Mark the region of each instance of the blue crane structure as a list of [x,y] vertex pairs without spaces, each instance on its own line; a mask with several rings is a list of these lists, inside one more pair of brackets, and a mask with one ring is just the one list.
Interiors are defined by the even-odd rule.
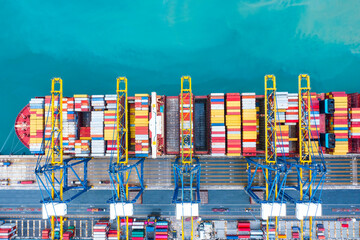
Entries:
[[[45,150],[45,155],[39,155],[36,163],[35,174],[42,198],[41,202],[43,205],[42,212],[46,219],[50,216],[51,222],[51,239],[63,239],[63,233],[64,217],[67,212],[67,204],[91,188],[88,184],[87,179],[87,167],[88,163],[92,158],[88,157],[74,158],[76,157],[64,159],[63,154],[63,114],[62,110],[63,88],[63,83],[61,78],[52,78],[51,103],[46,119],[51,121],[51,140],[44,140],[42,144]],[[68,181],[68,174],[70,170],[77,179],[78,185],[76,186],[69,186]],[[84,169],[82,179],[80,175],[75,171],[74,166],[82,164]],[[71,194],[68,190],[77,190],[76,194]],[[68,198],[64,199],[64,192],[68,192]],[[59,235],[55,234],[57,228],[58,229]],[[57,226],[57,222],[59,222],[59,229]]]
[[[265,75],[265,93],[264,97],[265,119],[265,157],[246,157],[247,162],[248,184],[245,188],[245,190],[254,201],[261,204],[263,219],[267,221],[266,230],[266,239],[269,239],[269,224],[274,216],[275,238],[277,238],[278,232],[278,216],[286,216],[286,205],[285,190],[289,188],[286,184],[287,178],[291,170],[291,165],[285,155],[278,154],[278,148],[277,143],[282,141],[282,137],[277,136],[277,132],[282,129],[278,126],[278,119],[276,92],[276,79],[274,75]],[[265,186],[255,184],[255,177],[263,177],[265,181]],[[265,192],[263,200],[255,193],[259,191]]]

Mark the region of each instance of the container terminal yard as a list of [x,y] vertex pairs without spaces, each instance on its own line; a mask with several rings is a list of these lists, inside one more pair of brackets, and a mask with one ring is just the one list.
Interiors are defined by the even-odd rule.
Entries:
[[113,94],[99,95],[78,94],[68,98],[63,91],[63,79],[52,78],[48,96],[32,98],[16,117],[15,132],[21,143],[30,150],[31,155],[0,155],[0,239],[134,239],[321,239],[360,239],[360,192],[358,188],[360,164],[360,94],[342,92],[316,93],[311,91],[309,74],[301,74],[293,81],[298,87],[298,93],[278,92],[275,75],[265,75],[263,93],[211,93],[206,96],[197,96],[190,76],[180,77],[178,96],[159,95],[155,92],[128,96],[128,78],[119,76],[114,83]]

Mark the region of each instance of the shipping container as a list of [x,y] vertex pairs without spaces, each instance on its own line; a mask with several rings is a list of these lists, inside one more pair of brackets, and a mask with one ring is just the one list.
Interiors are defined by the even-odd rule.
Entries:
[[209,152],[209,124],[208,120],[209,116],[208,105],[208,100],[206,96],[196,96],[194,102],[194,135],[195,149],[194,149],[196,154],[208,154]]
[[167,96],[165,99],[165,142],[166,154],[171,155],[175,154],[179,154],[180,150],[180,144],[179,146],[180,138],[180,130],[179,125],[180,127],[179,97],[177,96]]

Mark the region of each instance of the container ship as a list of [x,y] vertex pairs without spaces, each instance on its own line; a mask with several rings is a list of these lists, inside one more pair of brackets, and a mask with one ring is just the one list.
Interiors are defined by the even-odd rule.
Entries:
[[[193,126],[193,150],[195,155],[209,155],[217,157],[223,157],[260,156],[264,154],[265,142],[264,136],[265,126],[264,118],[265,109],[264,96],[253,93],[212,93],[207,96],[193,96],[187,100],[187,106],[193,108],[193,115],[186,124]],[[79,94],[63,98],[61,103],[55,98],[55,112],[62,103],[63,133],[63,154],[78,157],[91,156],[95,157],[110,156],[116,151],[116,120],[117,96],[112,94],[104,95],[92,95]],[[128,104],[129,154],[138,157],[149,157],[154,158],[162,156],[179,154],[181,145],[180,102],[180,96],[164,96],[153,92],[149,94],[137,94],[128,98]],[[360,93],[330,92],[328,93],[311,93],[311,103],[310,130],[311,146],[314,150],[333,155],[344,155],[352,153],[360,153]],[[16,119],[15,126],[16,133],[21,142],[34,154],[38,155],[47,154],[51,137],[51,96],[32,98],[29,103],[21,110]],[[299,125],[298,106],[298,93],[277,92],[277,123],[279,127],[277,134],[277,154],[283,156],[296,156],[298,152],[298,141]]]

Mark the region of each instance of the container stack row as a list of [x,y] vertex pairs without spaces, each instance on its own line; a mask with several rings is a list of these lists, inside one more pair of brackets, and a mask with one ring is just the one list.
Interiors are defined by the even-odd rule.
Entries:
[[179,100],[179,96],[168,96],[164,99],[166,99],[165,106],[165,118],[166,120],[164,126],[166,131],[165,132],[165,138],[166,154],[172,155],[173,154],[179,154],[180,144],[179,145],[180,139],[180,119]]
[[75,230],[76,232],[75,226],[69,226],[67,230],[63,233],[63,240],[68,240],[73,239],[73,238],[75,234]]
[[74,95],[75,105],[75,111],[78,112],[90,112],[90,99],[89,95],[85,94],[76,94],[78,95]]
[[230,156],[241,156],[241,97],[239,93],[229,93],[227,94],[226,95],[226,119],[227,141],[227,155]]
[[[110,156],[113,154],[115,154],[116,148],[116,110],[105,110],[104,113],[104,140],[106,141],[107,145],[106,152],[106,156]],[[115,150],[113,147],[115,144]]]
[[255,156],[256,154],[257,129],[256,123],[257,115],[256,117],[256,112],[255,93],[243,93],[242,96],[242,151],[244,156]]
[[92,109],[96,111],[101,110],[105,110],[105,102],[104,95],[92,95],[91,98],[91,105]]
[[250,239],[251,234],[249,233],[251,232],[250,223],[249,221],[244,222],[242,221],[243,222],[238,222],[237,225],[238,235],[238,239]]
[[311,135],[310,134],[311,142],[310,140],[312,150],[314,154],[318,154],[319,152],[319,139],[318,141],[320,134],[320,114],[319,101],[318,97],[316,93],[311,93],[310,99],[311,99],[310,107],[311,109],[310,113],[311,117],[310,119]]
[[[269,222],[268,226],[268,230],[267,228],[267,224],[266,221],[263,221],[262,223],[263,239],[275,240],[276,234],[276,230],[274,222]],[[267,239],[267,235],[269,236]]]
[[292,239],[300,239],[300,228],[296,226],[293,226],[292,229]]
[[286,125],[279,124],[277,128],[277,134],[276,132],[277,138],[277,155],[280,156],[289,156],[289,127],[290,126]]
[[149,152],[149,95],[147,94],[135,94],[135,156],[138,157],[147,157]]
[[77,138],[78,129],[77,122],[77,115],[74,110],[75,105],[74,98],[63,98],[62,104],[63,122],[63,146],[64,154],[68,154],[72,155],[75,154],[75,141]]
[[[193,140],[194,132],[194,128],[193,123],[194,117],[193,113],[194,107],[193,99],[192,95],[184,92],[182,97],[180,96],[179,108],[180,112],[180,126],[179,124],[180,132],[180,154],[184,153],[184,156],[188,156],[191,153],[193,153],[194,139]],[[183,114],[181,114],[181,113],[181,104],[183,108],[183,110],[182,108]],[[182,103],[180,102],[183,101]]]
[[6,223],[1,225],[0,226],[0,239],[15,239],[17,235],[16,223]]
[[132,234],[132,240],[144,240],[145,236],[145,222],[141,221],[133,221],[131,229],[132,231],[131,236]]
[[164,240],[168,239],[168,228],[169,226],[167,221],[158,221],[156,222],[155,233],[155,240]]
[[[45,136],[44,134],[45,142],[44,141],[45,154],[46,156],[50,156],[49,154],[51,146],[52,128],[52,123],[51,116],[52,112],[51,105],[52,97],[50,96],[46,96],[45,99],[45,105],[44,109],[45,119]],[[59,109],[59,99],[57,96],[54,100],[54,113],[55,123],[54,130],[58,130],[59,128],[59,117],[60,117],[58,113]],[[58,134],[57,136],[54,132],[54,138],[58,140]],[[56,141],[55,144],[59,144]]]
[[325,229],[323,224],[317,224],[316,227],[316,237],[319,239],[326,239],[325,236]]
[[32,154],[43,154],[44,152],[43,140],[44,128],[44,98],[32,98],[30,101],[30,137],[29,150],[30,150]]
[[353,94],[348,94],[348,105],[349,113],[348,117],[349,133],[349,148],[348,152],[351,153],[359,153],[360,151],[360,111],[359,113],[360,107],[360,94],[358,93],[351,93]]
[[129,118],[128,127],[130,131],[129,136],[130,134],[129,142],[129,146],[130,150],[135,151],[135,99],[129,97],[128,100]]
[[276,95],[277,117],[277,134],[276,132],[277,140],[277,155],[280,156],[288,156],[289,154],[289,126],[284,124],[286,124],[286,111],[288,110],[289,104],[288,96],[288,92],[277,92]]
[[335,134],[335,149],[328,149],[326,152],[335,155],[343,155],[347,154],[348,150],[348,110],[347,106],[348,102],[347,95],[345,92],[333,92],[325,94],[328,99],[334,99],[334,104],[335,109],[334,114],[330,115],[328,121],[328,132]]
[[211,156],[224,156],[226,152],[226,141],[225,118],[225,108],[224,93],[211,93],[210,96],[210,119],[211,127],[210,131],[211,135]]
[[[108,237],[108,232],[110,227],[110,223],[108,221],[104,220],[99,220],[93,227],[93,240],[106,240],[111,239],[109,238]],[[110,238],[112,239],[114,239],[114,238]],[[117,239],[116,237],[115,239]]]
[[90,156],[90,140],[75,140],[75,156],[78,157],[86,157]]
[[51,237],[50,233],[51,229],[47,228],[48,229],[43,229],[42,232],[42,239],[50,239]]
[[276,97],[277,115],[277,119],[278,123],[283,124],[285,124],[286,120],[286,111],[288,108],[288,92],[276,92]]
[[91,114],[90,130],[91,132],[91,156],[104,156],[105,152],[104,128],[104,111],[100,110],[98,111],[92,111]]
[[117,99],[117,95],[112,95],[106,94],[105,97],[106,110],[104,112],[104,139],[106,143],[106,156],[111,156],[111,154],[116,154],[116,119]]
[[320,117],[319,100],[316,93],[311,93],[310,99],[311,99],[310,107],[311,109],[310,113],[311,115],[310,121],[311,133],[311,140],[316,140],[319,138],[319,134],[318,133],[320,129]]
[[286,121],[285,119],[286,125],[295,125],[299,122],[298,115],[298,94],[294,93],[289,93],[288,96],[288,107],[286,110]]

